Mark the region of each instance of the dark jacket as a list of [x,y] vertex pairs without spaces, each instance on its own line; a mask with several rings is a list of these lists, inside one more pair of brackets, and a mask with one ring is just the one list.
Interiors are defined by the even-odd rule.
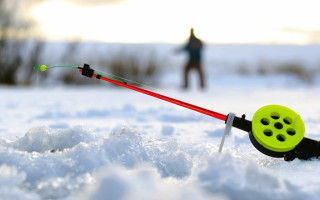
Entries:
[[199,39],[196,37],[191,37],[186,45],[183,49],[184,50],[188,52],[189,56],[189,62],[201,62],[201,53],[203,45],[203,44],[200,39]]

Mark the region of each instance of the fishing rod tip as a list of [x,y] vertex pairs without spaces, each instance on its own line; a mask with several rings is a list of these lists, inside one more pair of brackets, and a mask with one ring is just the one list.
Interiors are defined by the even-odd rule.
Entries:
[[40,68],[41,71],[46,71],[47,68],[46,65],[41,65]]
[[37,65],[33,67],[35,71],[36,70],[46,71],[47,68],[46,65],[43,65],[39,66],[41,65]]
[[36,71],[40,69],[40,67],[41,66],[37,65],[32,68]]

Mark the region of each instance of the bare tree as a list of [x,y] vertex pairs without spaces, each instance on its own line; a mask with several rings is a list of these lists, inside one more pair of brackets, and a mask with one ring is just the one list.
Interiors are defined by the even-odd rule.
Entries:
[[[23,48],[26,43],[27,31],[31,28],[32,22],[25,16],[26,12],[22,12],[28,3],[35,2],[31,0],[0,0],[0,84],[11,84],[9,85],[17,84],[16,76],[18,71],[23,65],[23,59],[22,54]],[[35,45],[35,48],[38,52],[41,46]],[[26,71],[27,72],[27,77],[31,78],[30,72]],[[34,62],[35,58],[29,60]],[[24,79],[23,81],[27,82],[28,80]]]

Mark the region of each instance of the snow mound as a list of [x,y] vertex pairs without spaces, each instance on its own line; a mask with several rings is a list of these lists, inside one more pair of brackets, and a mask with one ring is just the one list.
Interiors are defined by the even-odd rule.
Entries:
[[297,187],[282,179],[263,170],[259,169],[257,164],[249,160],[244,161],[236,159],[229,154],[218,155],[208,158],[203,168],[198,173],[198,180],[201,186],[208,192],[215,194],[219,193],[224,194],[227,198],[232,199],[250,199],[254,200],[255,199],[302,199],[310,195],[302,191]]
[[[94,174],[96,182],[86,187],[75,199],[87,200],[91,199],[100,200],[118,200],[141,199],[151,199],[155,200],[170,199],[193,200],[194,199],[209,199],[209,196],[203,192],[198,192],[202,190],[196,186],[192,186],[173,178],[163,178],[156,169],[148,165],[140,165],[133,169],[127,169],[116,165],[112,165]],[[220,195],[214,195],[217,197]]]
[[191,159],[187,154],[180,150],[180,147],[174,139],[167,139],[157,140],[146,137],[129,128],[123,128],[118,132],[111,134],[109,138],[104,140],[101,145],[106,153],[109,160],[114,162],[119,163],[127,167],[133,167],[138,164],[146,162],[154,164],[163,176],[172,176],[176,177],[181,178],[190,174],[192,163]]
[[26,175],[24,172],[20,172],[17,168],[13,166],[13,167],[6,165],[0,165],[0,189],[1,199],[11,200],[22,199],[31,200],[35,200],[40,199],[36,193],[26,190],[24,183],[26,179]]
[[43,127],[34,128],[28,131],[25,136],[19,139],[12,143],[12,147],[17,149],[21,151],[34,152],[40,152],[51,151],[62,150],[73,147],[81,142],[86,142],[84,143],[90,142],[95,140],[95,137],[82,127],[78,126],[73,128],[64,130],[59,130],[53,133],[49,128]]
[[[119,131],[109,134],[108,137],[96,136],[89,131],[82,127],[76,127],[54,131],[48,128],[42,127],[30,129],[26,135],[12,142],[5,142],[0,145],[0,166],[13,166],[11,167],[5,167],[2,173],[8,171],[8,179],[4,174],[0,179],[0,184],[7,182],[7,179],[11,181],[10,186],[18,190],[21,188],[27,188],[31,191],[30,195],[37,194],[42,198],[49,199],[63,198],[68,196],[92,181],[92,173],[100,169],[116,164],[129,169],[132,169],[142,164],[147,164],[153,167],[161,177],[171,177],[182,178],[190,175],[192,166],[192,161],[189,155],[181,150],[176,141],[172,139],[165,139],[159,140],[147,138],[134,130],[126,127],[121,128]],[[19,195],[19,191],[14,194]]]
[[169,125],[163,125],[162,128],[162,135],[165,136],[172,136],[174,132],[174,127]]
[[84,188],[84,189],[77,198],[83,200],[94,199],[98,200],[107,199],[118,200],[141,199],[170,199],[174,200],[203,199],[246,199],[251,200],[260,199],[264,200],[271,199],[318,199],[318,192],[314,193],[306,190],[293,184],[266,171],[251,160],[245,159],[238,159],[227,153],[223,154],[216,153],[199,162],[197,166],[193,169],[191,174],[182,181],[172,177],[163,178],[154,167],[146,165],[141,165],[134,168],[130,169],[117,165],[111,165],[92,175],[96,182]]
[[[201,150],[194,151],[195,146],[188,144],[179,144],[173,139],[158,139],[150,138],[128,127],[124,127],[105,136],[97,135],[82,127],[76,127],[54,131],[48,128],[40,127],[29,130],[26,135],[12,142],[6,141],[0,144],[0,193],[7,199],[110,199],[115,200],[122,199],[218,199],[318,199],[319,194],[316,187],[311,188],[281,175],[271,173],[270,168],[283,168],[290,163],[283,163],[275,159],[267,158],[259,164],[254,160],[250,160],[251,152],[238,153],[236,149],[226,149],[228,153],[218,154],[216,150],[205,153]],[[297,161],[289,164],[295,166],[294,170],[286,173],[291,174],[305,166],[309,166],[308,162]],[[205,145],[204,149],[213,148]],[[58,151],[50,151],[55,148]]]

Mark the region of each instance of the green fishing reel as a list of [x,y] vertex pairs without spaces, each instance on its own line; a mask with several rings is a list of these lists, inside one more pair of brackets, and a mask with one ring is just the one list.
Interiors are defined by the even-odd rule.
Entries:
[[267,105],[256,111],[251,122],[245,119],[244,115],[240,118],[236,117],[233,122],[233,126],[246,131],[249,133],[249,137],[255,148],[264,154],[273,157],[284,158],[287,162],[296,158],[303,159],[308,159],[320,156],[320,142],[304,137],[305,131],[304,123],[298,114],[289,108],[279,105]]
[[284,157],[284,154],[292,150],[300,143],[304,136],[305,130],[304,124],[302,120],[299,115],[292,110],[286,107],[278,105],[270,105],[260,108],[254,115],[252,121],[252,130],[249,134],[251,141],[255,147],[263,153],[270,156],[277,157]]

